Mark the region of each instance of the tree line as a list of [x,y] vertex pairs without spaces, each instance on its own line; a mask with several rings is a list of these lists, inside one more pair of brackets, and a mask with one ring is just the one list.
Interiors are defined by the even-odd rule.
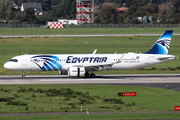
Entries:
[[[156,0],[151,0],[151,2],[150,4],[150,0],[115,0],[116,4],[111,5],[103,6],[99,12],[95,13],[95,15],[94,22],[97,23],[106,24],[110,23],[119,24],[126,24],[131,23],[136,24],[143,23],[143,21],[140,21],[136,18],[147,16],[147,17],[152,16],[153,16],[154,20],[152,23],[157,23],[157,19],[160,23],[176,23],[176,24],[180,23],[180,1],[178,0],[160,0],[154,1]],[[129,9],[125,12],[120,12],[115,8],[122,7],[124,2],[125,1],[127,7],[129,7]],[[160,10],[158,6],[159,4],[157,3],[161,3],[161,8]]]
[[[110,5],[103,6],[99,11],[94,14],[94,23],[100,23],[104,24],[113,23],[115,24],[120,23],[127,23],[125,24],[132,23],[137,23],[135,24],[142,23],[136,19],[138,18],[136,17],[147,16],[153,16],[155,21],[156,20],[160,20],[161,23],[180,23],[180,1],[178,0],[94,0],[95,5],[96,4],[101,3],[114,3],[114,4],[110,6]],[[46,24],[47,21],[56,21],[59,19],[76,19],[76,0],[2,0],[2,2],[0,2],[0,22],[13,23],[33,23]],[[43,15],[39,16],[35,16],[34,12],[36,12],[31,8],[28,9],[21,13],[20,8],[16,9],[13,7],[13,3],[14,3],[20,7],[22,3],[42,3]],[[121,7],[125,6],[123,7],[129,7],[129,9],[125,12],[120,12],[115,8]],[[164,9],[159,10],[158,5],[158,3],[163,3],[164,1]],[[172,4],[169,3],[171,2]]]

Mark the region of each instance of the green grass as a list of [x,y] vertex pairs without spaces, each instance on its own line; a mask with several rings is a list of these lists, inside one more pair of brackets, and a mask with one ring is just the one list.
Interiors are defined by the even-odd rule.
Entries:
[[[174,111],[174,106],[180,106],[179,100],[180,98],[180,92],[167,89],[156,88],[146,87],[131,86],[111,85],[14,85],[1,85],[1,98],[5,98],[14,97],[16,98],[11,101],[17,101],[21,103],[25,103],[25,106],[21,105],[8,105],[6,101],[0,101],[0,113],[7,113],[40,112],[63,112],[67,111],[76,112],[80,111],[82,105],[85,112],[88,107],[89,111]],[[68,88],[74,91],[79,91],[95,99],[95,102],[89,98],[84,97],[83,95],[75,95],[74,93],[69,96],[67,96],[71,93],[62,94],[65,96],[57,95],[56,97],[55,92],[45,92],[48,90],[53,89],[64,91],[62,90]],[[119,92],[136,92],[138,96],[134,97],[118,97],[117,94]],[[102,101],[107,98],[112,100],[112,98],[124,101],[126,103],[120,104],[105,102]],[[32,89],[38,91],[38,89],[43,90],[43,92],[31,92],[27,90]],[[80,98],[83,99],[90,101],[82,104]],[[75,104],[75,108],[73,108],[71,103]],[[26,89],[26,91],[18,91],[22,89]],[[134,101],[135,105],[127,105],[133,103]],[[3,90],[11,90],[6,92]],[[28,106],[28,110],[26,109]],[[55,96],[48,96],[53,95]]]
[[[160,36],[129,36],[131,37],[126,36],[123,36],[119,37],[55,37],[51,38],[45,37],[46,38],[41,37],[21,38],[0,38],[0,75],[18,75],[22,74],[22,72],[12,71],[7,70],[3,68],[3,64],[11,58],[18,55],[21,55],[23,50],[23,53],[34,54],[90,54],[96,49],[98,49],[97,54],[113,53],[117,52],[118,53],[124,53],[131,52],[144,53],[148,51],[159,37]],[[150,69],[155,66],[156,70],[126,70],[112,71],[108,71],[96,72],[99,74],[136,74],[165,73],[179,73],[180,71],[180,70],[173,70],[167,69],[169,67],[174,68],[180,66],[180,64],[178,60],[174,60],[165,63],[145,68]],[[173,36],[170,47],[169,54],[171,54],[180,57],[179,49],[180,43],[179,38],[180,40],[180,36]],[[29,74],[58,74],[58,72],[54,71],[56,72],[27,72],[27,76]],[[166,69],[167,70],[160,70],[162,69]]]
[[86,119],[91,120],[98,120],[96,119],[105,120],[111,120],[128,119],[178,119],[180,117],[179,113],[134,113],[118,114],[91,114],[91,113],[88,115],[84,114],[80,115],[73,114],[61,115],[45,115],[29,116],[12,116],[4,117],[0,117],[0,119],[5,120],[36,120],[56,120],[60,119],[67,120],[82,120]]
[[[57,29],[53,29],[35,28],[0,28],[0,35],[41,35],[58,34],[128,34],[137,33],[141,34],[152,33],[162,33],[166,30],[174,30],[174,33],[180,33],[180,29],[178,28],[143,28],[143,31],[142,28],[69,28]],[[68,29],[68,33],[67,31]]]
[[[19,120],[24,119],[39,119],[43,119],[47,120],[51,119],[54,120],[58,118],[67,119],[80,119],[80,120],[85,118],[90,119],[123,119],[174,119],[180,117],[179,113],[136,113],[114,114],[91,114],[92,111],[121,111],[119,112],[128,111],[174,111],[174,106],[180,106],[179,100],[180,98],[180,92],[172,90],[159,88],[144,87],[134,86],[109,85],[0,85],[1,93],[0,92],[1,98],[6,98],[16,96],[16,99],[12,101],[19,101],[27,104],[27,106],[7,105],[7,102],[0,102],[0,113],[14,113],[45,112],[62,112],[66,111],[63,108],[68,108],[67,111],[79,112],[81,107],[82,105],[84,113],[88,107],[90,115],[56,115],[26,116],[13,116],[14,120],[19,119]],[[34,92],[16,92],[21,89],[28,89],[30,88],[36,90],[40,88],[41,90],[56,89],[56,90],[61,89],[65,89],[69,88],[73,91],[79,91],[83,93],[89,93],[89,96],[93,96],[96,100],[92,103],[79,104],[75,104],[76,108],[72,108],[71,105],[66,104],[72,102],[77,103],[78,99],[70,98],[70,100],[63,101],[66,97],[59,96],[49,97],[44,93],[46,92],[40,93]],[[125,106],[120,104],[106,103],[101,102],[105,98],[111,98],[120,99],[126,103],[131,103],[133,102],[137,105],[133,106]],[[119,92],[132,92],[132,91],[137,93],[137,97],[118,97],[117,94]],[[7,120],[12,119],[10,115],[9,117],[0,117],[0,119]],[[2,88],[4,90],[13,90],[8,92],[2,92]],[[94,97],[98,96],[103,99],[97,99]],[[120,107],[122,109],[116,109]],[[25,108],[28,107],[28,109]]]

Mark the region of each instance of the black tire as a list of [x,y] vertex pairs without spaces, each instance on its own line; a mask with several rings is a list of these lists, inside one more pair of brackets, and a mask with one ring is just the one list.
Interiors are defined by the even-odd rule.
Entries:
[[91,78],[95,78],[95,74],[93,73],[91,73],[90,76]]
[[87,71],[85,74],[86,79],[87,78],[89,78],[89,73]]
[[27,77],[24,75],[22,75],[22,78],[25,79]]

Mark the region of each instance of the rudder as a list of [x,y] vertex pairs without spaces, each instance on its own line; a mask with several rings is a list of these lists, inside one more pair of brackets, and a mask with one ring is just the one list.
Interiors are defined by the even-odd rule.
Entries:
[[173,30],[168,30],[166,31],[165,31],[163,35],[158,39],[151,49],[147,52],[144,54],[163,54],[167,55],[168,53],[171,40],[172,36]]

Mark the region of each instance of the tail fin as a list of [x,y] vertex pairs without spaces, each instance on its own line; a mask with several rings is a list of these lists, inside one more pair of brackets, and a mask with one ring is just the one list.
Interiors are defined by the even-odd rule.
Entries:
[[169,30],[165,31],[163,35],[158,39],[151,49],[147,52],[144,54],[163,54],[167,55],[168,53],[169,48],[172,36],[173,31],[172,30]]

